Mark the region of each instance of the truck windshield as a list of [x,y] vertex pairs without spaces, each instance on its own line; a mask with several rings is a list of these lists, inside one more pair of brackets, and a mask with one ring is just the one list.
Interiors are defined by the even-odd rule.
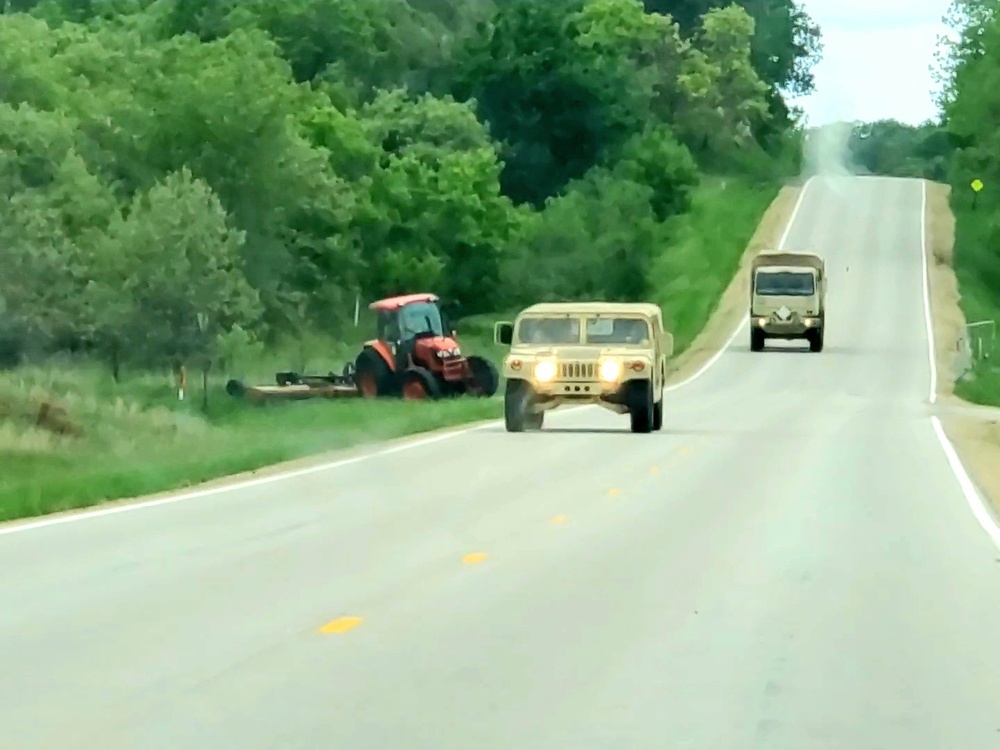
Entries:
[[586,344],[608,344],[617,345],[640,344],[648,344],[650,337],[648,322],[640,318],[614,317],[603,317],[599,318],[588,318],[586,322]]
[[782,272],[759,272],[756,277],[755,293],[760,295],[773,296],[812,296],[815,292],[815,277],[809,273],[780,271]]
[[578,318],[556,317],[534,317],[522,319],[518,325],[517,340],[527,344],[574,344],[580,341],[580,322]]
[[444,329],[440,311],[436,304],[425,302],[419,302],[406,305],[399,310],[399,320],[401,332],[404,339],[423,334],[429,333],[439,336],[444,336]]

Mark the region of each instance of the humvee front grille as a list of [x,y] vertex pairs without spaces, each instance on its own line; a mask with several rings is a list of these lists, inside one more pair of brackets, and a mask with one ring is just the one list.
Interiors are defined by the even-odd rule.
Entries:
[[579,362],[560,362],[559,380],[593,380],[596,376],[596,367],[595,363]]

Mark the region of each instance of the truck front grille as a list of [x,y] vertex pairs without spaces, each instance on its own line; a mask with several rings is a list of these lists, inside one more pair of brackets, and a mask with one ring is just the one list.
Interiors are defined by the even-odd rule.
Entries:
[[559,380],[594,380],[596,376],[596,364],[592,362],[561,362],[559,370]]

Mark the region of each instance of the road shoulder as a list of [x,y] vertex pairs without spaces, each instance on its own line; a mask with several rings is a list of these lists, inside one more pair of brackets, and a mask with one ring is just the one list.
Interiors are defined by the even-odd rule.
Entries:
[[938,413],[944,428],[971,477],[990,504],[995,514],[1000,515],[1000,410],[968,403],[954,395],[954,384],[957,373],[958,343],[963,334],[966,321],[959,304],[960,296],[957,279],[952,265],[955,222],[949,204],[950,186],[927,182],[927,197],[926,226],[928,249],[928,274],[937,374]]

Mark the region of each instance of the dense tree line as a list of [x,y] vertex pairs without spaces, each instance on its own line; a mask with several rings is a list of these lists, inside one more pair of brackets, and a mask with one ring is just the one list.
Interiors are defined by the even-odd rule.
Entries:
[[715,0],[338,0],[3,0],[0,28],[0,178],[7,199],[0,209],[0,331],[10,361],[28,350],[77,349],[140,365],[215,354],[226,341],[319,325],[334,332],[348,321],[355,299],[429,288],[451,301],[458,316],[494,310],[540,296],[642,297],[648,290],[647,262],[670,235],[672,219],[688,210],[691,191],[705,171],[735,170],[769,180],[798,152],[795,116],[785,98],[811,90],[811,66],[820,52],[818,30],[794,0],[751,0],[725,5]]
[[891,119],[855,125],[849,144],[851,164],[855,171],[862,173],[931,179],[935,181],[946,181],[953,150],[948,131],[937,122],[927,122],[920,125],[912,125]]
[[969,183],[974,179],[981,179],[987,187],[979,197],[985,213],[992,213],[995,217],[995,236],[1000,237],[1000,217],[995,216],[1000,203],[1000,159],[1000,141],[997,136],[1000,123],[1000,19],[996,4],[980,0],[953,0],[948,19],[952,27],[954,39],[944,40],[941,52],[940,68],[941,89],[939,101],[942,112],[942,125],[954,150],[949,167],[949,176],[958,194],[969,195]]

